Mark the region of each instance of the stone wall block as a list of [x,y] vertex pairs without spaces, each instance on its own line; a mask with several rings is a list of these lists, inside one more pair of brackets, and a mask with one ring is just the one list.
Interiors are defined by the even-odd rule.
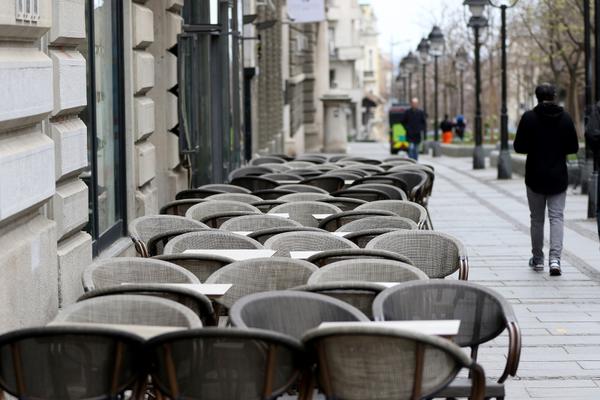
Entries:
[[153,12],[147,7],[135,3],[132,4],[133,38],[132,37],[133,44],[133,48],[143,49],[149,46],[154,40]]
[[165,108],[166,106],[166,127],[168,131],[173,128],[177,125],[179,121],[178,116],[178,97],[169,92],[167,92],[165,97],[166,103]]
[[50,31],[50,42],[54,45],[75,45],[84,41],[86,37],[85,20],[85,0],[54,0],[53,5],[53,16],[52,27]]
[[69,234],[84,227],[88,220],[88,187],[82,180],[75,179],[70,181],[59,184],[56,189],[56,193],[52,201],[51,216],[53,220],[57,223],[57,235],[60,240]]
[[138,141],[145,139],[155,131],[155,106],[154,102],[151,98],[143,96],[141,97],[134,98],[134,105],[135,117],[134,122],[135,140]]
[[134,77],[134,90],[135,94],[144,94],[154,86],[155,79],[154,72],[154,58],[151,54],[144,51],[135,50],[133,55]]
[[169,52],[165,52],[165,57],[164,59],[165,63],[165,67],[166,73],[164,77],[165,81],[165,86],[170,89],[178,84],[177,67],[177,57]]
[[0,38],[6,40],[16,39],[19,40],[34,40],[39,38],[45,34],[50,28],[52,24],[53,11],[52,0],[38,0],[38,13],[34,15],[17,15],[16,4],[16,0],[2,0],[0,3]]
[[174,169],[180,164],[179,143],[179,137],[174,134],[170,132],[167,132],[167,148],[168,156],[167,160],[168,164],[168,168]]
[[0,283],[0,333],[28,326],[37,326],[44,325],[55,317],[58,307],[57,241],[54,222],[37,215],[14,223],[14,228],[5,228],[0,235],[0,271],[2,271]]
[[166,9],[169,10],[176,12],[181,12],[182,8],[183,10],[184,0],[166,0]]
[[0,136],[0,221],[27,209],[53,196],[55,189],[55,161],[54,144],[52,140],[34,128],[32,128],[22,134],[15,134],[7,136]]
[[55,144],[55,159],[56,179],[60,180],[66,177],[77,173],[88,166],[87,135],[87,126],[78,118],[73,118],[60,121],[51,122],[51,136]]
[[165,34],[165,48],[168,49],[176,45],[177,43],[177,35],[182,32],[183,19],[180,15],[169,12],[165,12],[166,22],[166,26],[167,28]]
[[146,141],[136,145],[136,160],[137,182],[139,188],[154,178],[156,173],[156,150],[153,144],[147,141]]
[[82,276],[84,268],[92,263],[92,239],[90,235],[84,232],[79,232],[58,243],[57,255],[58,257],[58,293],[59,307],[64,307],[74,303],[83,293]]
[[158,213],[158,198],[157,187],[151,181],[150,183],[136,191],[135,197],[136,199],[136,216],[138,217],[148,215],[153,215]]
[[56,116],[65,114],[76,113],[85,107],[87,103],[87,88],[86,81],[87,77],[86,70],[86,61],[79,51],[71,50],[54,49],[49,51],[54,65],[54,108],[53,115]]
[[0,130],[3,131],[28,124],[32,124],[43,120],[53,110],[53,69],[52,60],[45,54],[34,48],[0,47],[0,77],[2,96],[0,103]]

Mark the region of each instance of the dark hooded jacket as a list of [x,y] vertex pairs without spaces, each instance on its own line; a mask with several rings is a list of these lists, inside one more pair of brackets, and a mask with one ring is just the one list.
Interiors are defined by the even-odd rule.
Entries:
[[426,129],[426,116],[423,110],[410,108],[403,114],[402,122],[407,132],[407,141],[415,143],[420,143],[422,136]]
[[540,103],[534,110],[528,111],[521,118],[514,143],[514,148],[517,153],[527,154],[525,183],[533,191],[540,194],[551,195],[563,192],[568,188],[568,174],[566,160],[566,155],[578,152],[579,146],[576,130],[572,119],[562,107],[552,103]]

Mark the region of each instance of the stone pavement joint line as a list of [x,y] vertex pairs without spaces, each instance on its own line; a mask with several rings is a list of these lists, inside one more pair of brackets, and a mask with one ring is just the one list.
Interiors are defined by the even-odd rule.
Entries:
[[[585,196],[569,193],[566,212],[565,248],[562,278],[549,277],[547,265],[543,273],[535,273],[528,268],[527,263],[530,256],[529,215],[523,179],[516,175],[510,181],[497,181],[495,168],[473,171],[471,159],[441,158],[424,158],[420,161],[436,168],[435,188],[429,207],[435,229],[458,237],[467,247],[471,267],[470,280],[488,286],[505,296],[515,309],[523,334],[523,348],[518,376],[507,381],[507,399],[515,400],[534,399],[600,400],[600,254],[594,221],[585,220],[587,201]],[[479,360],[490,378],[499,376],[503,370],[507,345],[507,335],[503,335],[480,350]],[[378,143],[351,143],[349,153],[372,158],[384,158],[389,155],[386,144]]]

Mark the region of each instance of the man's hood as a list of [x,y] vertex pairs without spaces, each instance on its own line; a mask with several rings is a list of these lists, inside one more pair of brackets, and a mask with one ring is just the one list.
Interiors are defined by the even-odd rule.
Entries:
[[565,110],[560,106],[556,104],[552,103],[540,103],[534,108],[534,112],[539,115],[548,118],[558,118],[562,116]]

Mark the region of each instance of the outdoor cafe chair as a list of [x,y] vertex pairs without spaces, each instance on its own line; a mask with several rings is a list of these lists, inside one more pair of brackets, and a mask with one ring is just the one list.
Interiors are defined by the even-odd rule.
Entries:
[[283,290],[306,284],[309,277],[318,268],[312,264],[305,261],[278,257],[252,259],[235,262],[218,270],[207,279],[205,283],[212,284],[225,283],[233,285],[224,295],[215,300],[219,304],[229,309],[241,298],[247,295],[255,293],[278,290]]
[[217,194],[224,193],[224,191],[220,190],[212,189],[198,188],[196,189],[187,189],[179,191],[175,196],[175,200],[194,199],[203,199],[210,196]]
[[384,217],[395,217],[394,213],[389,211],[375,210],[353,210],[351,211],[346,211],[336,214],[331,215],[324,219],[319,224],[319,228],[332,232],[339,230],[344,230],[342,229],[347,224],[365,218],[377,216]]
[[143,341],[139,336],[117,329],[76,326],[48,326],[22,329],[9,332],[0,336],[0,398],[3,391],[17,399],[60,400],[101,399],[114,399],[123,398],[124,393],[129,390],[133,391],[132,398],[140,398],[146,377],[144,361]]
[[290,219],[272,215],[264,214],[259,215],[250,215],[233,218],[225,222],[221,225],[220,229],[235,232],[253,232],[265,229],[284,227],[299,227],[303,226],[299,223]]
[[473,385],[469,398],[473,400],[483,400],[485,389],[485,374],[482,368],[468,356],[455,344],[444,338],[424,334],[411,330],[374,326],[353,325],[346,327],[336,326],[312,329],[303,338],[306,347],[317,361],[317,372],[319,376],[320,388],[327,399],[362,400],[414,400],[430,398],[449,385],[463,368],[468,368],[471,372]]
[[347,249],[358,248],[355,244],[343,238],[331,234],[327,232],[314,232],[299,231],[293,232],[282,233],[272,237],[264,243],[264,247],[268,249],[276,250],[275,256],[285,257],[289,257],[291,251],[320,251],[342,249]]
[[273,171],[272,173],[283,173],[291,169],[293,169],[284,164],[276,163],[266,163],[261,165],[262,167],[267,168]]
[[204,220],[216,214],[228,212],[241,211],[260,213],[259,209],[249,204],[241,202],[228,200],[212,200],[200,203],[190,208],[186,213],[186,218],[198,221]]
[[313,284],[308,284],[291,289],[303,292],[314,293],[330,297],[348,304],[360,311],[369,319],[373,320],[372,309],[372,304],[377,295],[387,288],[386,286],[375,282],[353,281],[343,281],[339,282],[328,282]]
[[360,248],[365,249],[370,241],[379,236],[392,232],[399,230],[398,228],[379,228],[373,229],[360,230],[348,233],[344,235],[344,237],[354,243]]
[[394,155],[383,159],[383,163],[398,162],[404,162],[414,164],[418,163],[417,162],[417,161],[410,158],[405,155]]
[[195,228],[193,229],[187,229],[171,230],[164,232],[158,234],[150,238],[147,243],[147,256],[152,257],[163,254],[164,249],[169,240],[180,235],[187,233],[199,231],[211,230],[211,228]]
[[357,162],[361,164],[369,165],[373,165],[376,166],[381,164],[381,160],[371,159],[367,158],[358,156],[346,156],[348,157],[344,157],[341,161],[347,161],[345,162],[352,161]]
[[338,177],[342,179],[344,179],[344,181],[349,180],[354,181],[362,178],[364,176],[350,171],[343,171],[340,169],[336,169],[338,170],[334,170],[327,172],[320,176],[333,177]]
[[278,332],[300,340],[307,331],[317,327],[324,322],[357,322],[370,320],[357,309],[342,301],[324,295],[301,291],[285,290],[251,294],[240,299],[231,307],[229,315],[231,324],[238,328],[255,328]]
[[414,170],[404,170],[394,171],[395,167],[388,171],[387,175],[398,177],[407,183],[407,195],[409,200],[414,201],[420,204],[424,204],[426,189],[429,178],[425,172]]
[[324,155],[320,154],[303,154],[295,158],[296,161],[306,161],[317,164],[322,164],[327,163],[328,159],[328,157]]
[[140,284],[134,284],[130,285],[124,285],[94,290],[86,293],[79,297],[78,302],[85,301],[90,299],[120,295],[135,295],[152,296],[173,301],[184,306],[193,311],[196,316],[202,321],[203,326],[211,326],[216,325],[214,311],[211,300],[206,296],[195,290],[185,287],[172,285]]
[[423,206],[409,201],[389,200],[384,200],[382,201],[378,201],[367,203],[356,208],[358,210],[379,210],[390,211],[394,213],[398,216],[410,219],[416,223],[419,228],[423,229],[423,228],[427,221],[427,211]]
[[249,190],[241,187],[229,184],[207,184],[199,187],[199,189],[206,189],[217,190],[226,193],[244,193],[249,194],[250,192]]
[[227,201],[235,201],[244,203],[249,204],[263,200],[258,197],[251,194],[245,193],[223,193],[221,194],[213,195],[206,198],[207,200],[218,201],[226,200]]
[[253,239],[264,245],[265,242],[272,237],[283,233],[292,232],[326,232],[318,228],[310,227],[299,226],[301,227],[285,227],[271,228],[259,230],[251,233],[247,236]]
[[372,189],[380,191],[386,193],[390,199],[395,200],[407,200],[407,196],[405,192],[401,189],[395,186],[390,185],[381,183],[363,183],[363,184],[352,186],[351,189],[368,189],[366,190]]
[[293,160],[295,161],[289,161],[285,164],[293,169],[297,169],[310,168],[316,165],[314,164],[316,163],[309,161],[299,161]]
[[279,205],[285,204],[285,201],[279,200],[263,200],[252,203],[252,205],[259,209],[261,212],[266,213],[272,209],[273,208]]
[[367,259],[380,259],[398,261],[406,264],[413,265],[413,262],[407,257],[400,254],[381,250],[370,250],[361,248],[359,249],[344,249],[323,251],[309,257],[307,260],[319,267],[322,267],[329,264],[344,260]]
[[341,168],[340,166],[335,164],[329,163],[325,163],[316,166],[312,168],[319,171],[320,171],[325,174],[325,173],[336,170]]
[[313,284],[329,282],[351,281],[374,282],[404,282],[414,280],[428,280],[427,275],[417,268],[411,265],[392,260],[376,259],[357,259],[353,260],[344,260],[329,264],[318,269],[308,280],[308,284]]
[[352,165],[350,166],[345,166],[340,169],[335,171],[336,173],[339,172],[348,172],[352,173],[356,175],[360,175],[360,177],[363,177],[371,175],[372,173],[365,170],[361,168],[357,165]]
[[167,203],[159,209],[159,214],[163,215],[167,215],[184,216],[188,209],[197,204],[206,201],[205,199],[184,199],[180,200],[177,200]]
[[152,383],[161,396],[171,399],[249,400],[275,399],[284,394],[295,384],[306,368],[306,356],[299,341],[291,337],[274,332],[254,329],[205,328],[174,332],[155,337],[148,341],[145,348],[149,359]]
[[318,201],[332,197],[328,194],[320,193],[313,193],[299,192],[296,193],[285,195],[279,198],[280,201],[287,202],[310,201]]
[[352,198],[362,200],[368,202],[372,202],[382,200],[392,200],[389,194],[382,191],[371,188],[349,188],[339,191],[335,192],[330,195],[337,197]]
[[282,158],[274,156],[262,156],[260,157],[254,158],[250,161],[250,165],[257,166],[262,165],[267,163],[271,163],[282,164],[286,163],[286,160]]
[[328,158],[328,162],[333,163],[337,163],[337,162],[342,160],[348,156],[344,154],[336,154],[338,155],[333,155]]
[[175,264],[189,271],[197,277],[202,283],[215,271],[233,262],[234,260],[230,258],[218,255],[208,254],[187,254],[180,253],[176,254],[165,254],[153,257],[154,258]]
[[200,282],[192,273],[177,265],[161,260],[146,258],[117,257],[99,260],[88,266],[83,270],[82,280],[84,291],[88,291],[110,287],[119,286],[124,283],[134,283],[138,284],[149,283],[187,283],[198,284]]
[[[458,346],[470,348],[472,360],[477,360],[479,346],[496,338],[505,330],[508,334],[508,347],[506,363],[502,374],[497,381],[487,380],[485,397],[503,399],[505,395],[504,383],[509,376],[516,376],[520,358],[521,346],[520,329],[512,307],[500,294],[489,288],[469,282],[441,280],[431,280],[427,282],[410,282],[387,289],[377,297],[373,305],[373,313],[378,320],[461,320],[459,334],[452,339]],[[467,377],[460,377],[435,397],[453,398],[467,397],[472,383]]]
[[253,191],[252,194],[258,197],[260,197],[263,201],[276,200],[280,198],[280,197],[284,195],[296,193],[296,192],[290,190],[274,189],[267,189],[265,190],[261,190]]
[[395,176],[374,175],[358,179],[353,182],[352,186],[356,186],[364,184],[383,184],[390,185],[396,187],[400,189],[406,194],[408,188],[408,184],[403,180]]
[[91,298],[69,305],[60,310],[51,325],[70,324],[107,324],[179,327],[188,329],[202,327],[202,323],[197,314],[187,307],[171,300],[154,296],[125,294],[117,294],[113,295]]
[[307,179],[301,182],[302,184],[307,185],[318,187],[324,190],[329,193],[337,191],[342,189],[345,185],[345,181],[343,178],[334,176],[327,176],[323,175],[313,178]]
[[221,228],[222,224],[231,219],[240,217],[245,216],[260,216],[265,214],[259,211],[226,211],[224,212],[218,212],[207,216],[202,219],[202,223],[203,222],[212,228]]
[[323,173],[322,172],[314,167],[309,167],[311,168],[296,168],[286,171],[287,173],[297,175],[302,177],[302,179],[308,179],[316,177],[321,175]]
[[376,237],[367,244],[367,249],[378,249],[396,252],[407,256],[414,261],[414,265],[423,271],[431,278],[444,278],[458,271],[460,280],[468,280],[469,267],[466,251],[462,243],[453,236],[439,232],[427,231],[414,231],[400,230]]
[[275,207],[269,211],[269,214],[276,213],[289,213],[289,218],[307,227],[319,227],[319,221],[313,216],[316,214],[336,214],[342,212],[342,210],[335,206],[321,202],[308,201],[306,202],[298,202],[288,203]]
[[232,181],[237,178],[252,176],[258,176],[274,172],[273,170],[264,166],[246,166],[235,169],[228,176],[230,184],[234,184],[230,181]]
[[287,173],[283,172],[275,172],[277,173],[273,173],[262,175],[263,178],[271,179],[277,181],[277,182],[284,181],[296,181],[300,182],[303,178],[301,176]]
[[244,176],[235,178],[230,181],[231,184],[243,187],[253,192],[255,191],[273,189],[279,186],[278,182],[274,180],[260,177],[261,176]]
[[[407,218],[394,215],[392,216],[389,215],[385,216],[374,216],[366,217],[349,222],[341,226],[337,231],[348,232],[353,232],[372,229],[382,229],[391,228],[396,229],[417,230],[418,228],[417,224],[413,221]],[[367,210],[359,211],[357,212],[367,212]]]
[[290,190],[297,193],[312,193],[327,194],[329,193],[325,190],[318,187],[305,184],[285,184],[280,186],[277,188],[284,190]]
[[338,197],[328,197],[317,201],[326,203],[331,204],[339,208],[343,211],[350,211],[355,209],[359,206],[367,203],[366,201],[352,198]]
[[143,257],[149,257],[148,246],[148,241],[156,235],[174,231],[178,231],[188,229],[208,229],[208,226],[198,221],[191,220],[180,216],[162,215],[153,215],[149,216],[139,217],[130,222],[128,228],[129,232],[137,253]]
[[164,254],[173,254],[182,253],[187,250],[202,249],[263,249],[262,245],[254,240],[245,236],[222,230],[205,231],[193,232],[179,236],[168,242],[164,250]]

